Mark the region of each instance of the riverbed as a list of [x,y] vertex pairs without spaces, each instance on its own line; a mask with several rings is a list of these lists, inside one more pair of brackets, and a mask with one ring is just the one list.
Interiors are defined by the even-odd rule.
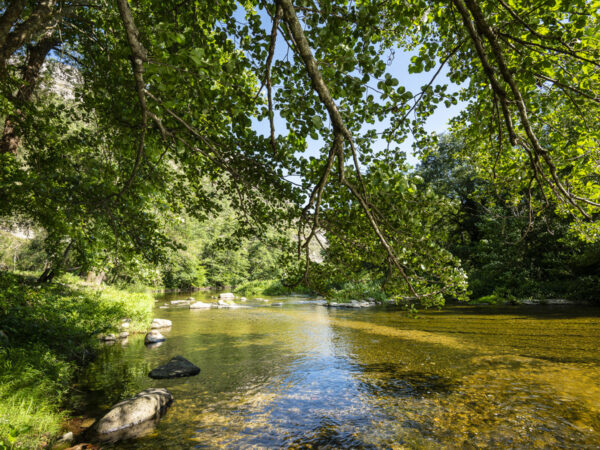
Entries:
[[[155,316],[173,321],[171,330],[160,330],[168,339],[154,349],[144,346],[143,335],[132,336],[125,342],[104,347],[77,384],[72,402],[75,412],[98,419],[115,403],[149,387],[166,387],[176,399],[154,430],[134,440],[103,444],[103,448],[136,449],[275,447],[394,448],[514,447],[597,447],[600,443],[600,308],[568,305],[526,306],[449,306],[441,310],[421,311],[415,319],[396,308],[383,306],[355,309],[329,308],[304,297],[249,299],[241,309],[190,310],[187,306],[159,308],[189,295],[169,294],[157,297]],[[169,380],[151,380],[148,371],[180,354],[201,368],[199,376]],[[193,293],[198,300],[208,301],[210,293]]]

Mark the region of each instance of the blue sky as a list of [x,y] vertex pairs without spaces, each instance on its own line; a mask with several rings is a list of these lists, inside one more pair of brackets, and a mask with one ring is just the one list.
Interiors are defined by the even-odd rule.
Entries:
[[[404,52],[396,49],[393,61],[387,70],[390,74],[399,80],[400,84],[413,93],[419,93],[422,86],[428,83],[438,67],[429,72],[417,74],[409,74],[408,69],[411,57],[417,52]],[[442,133],[448,129],[448,121],[463,109],[465,104],[459,103],[448,108],[442,103],[426,123],[426,128],[428,132]],[[413,137],[409,136],[400,146],[401,150],[407,153],[407,160],[413,167],[418,161],[412,152]],[[318,156],[322,145],[322,140],[313,141],[309,138],[307,151],[304,156]],[[436,79],[435,84],[449,84],[449,91],[455,91],[459,88],[446,77],[447,71],[443,70]],[[280,59],[285,57],[288,50],[285,41],[279,37],[274,58]],[[255,122],[254,127],[259,133],[266,135],[270,134],[268,120],[260,122]],[[277,134],[286,134],[285,121],[275,114],[275,125]],[[264,28],[270,32],[271,21],[264,11],[260,12]],[[384,130],[386,123],[375,123],[375,129],[379,132]],[[376,149],[383,148],[387,145],[383,139],[376,143]],[[244,13],[239,9],[236,13],[238,20],[244,21]]]

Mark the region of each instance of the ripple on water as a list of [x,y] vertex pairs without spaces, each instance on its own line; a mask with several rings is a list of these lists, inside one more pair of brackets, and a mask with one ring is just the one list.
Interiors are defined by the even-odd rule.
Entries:
[[[503,310],[451,308],[441,312],[424,312],[419,320],[410,320],[396,311],[374,308],[367,310],[329,310],[304,299],[283,299],[287,307],[277,309],[262,307],[234,311],[208,310],[198,314],[182,309],[160,310],[160,316],[174,321],[164,346],[151,350],[144,347],[137,336],[132,336],[127,346],[106,348],[81,379],[78,409],[97,416],[115,402],[149,386],[168,387],[177,400],[153,432],[137,441],[125,441],[113,445],[118,448],[263,447],[400,448],[510,447],[514,448],[593,447],[600,445],[600,394],[599,309],[569,314],[566,309],[546,315],[532,308]],[[195,379],[154,381],[147,378],[148,369],[176,354],[181,354],[203,369]]]

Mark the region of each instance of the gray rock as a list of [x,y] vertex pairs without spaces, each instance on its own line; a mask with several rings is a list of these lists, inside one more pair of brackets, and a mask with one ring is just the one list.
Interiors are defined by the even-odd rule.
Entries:
[[172,326],[172,322],[169,320],[165,319],[161,319],[155,318],[152,323],[151,325],[151,329],[154,329],[167,328]]
[[225,300],[219,299],[221,300],[218,300],[217,304],[219,308],[238,308],[241,306],[236,304],[231,300]]
[[125,331],[124,331],[120,333],[119,334],[118,338],[120,339],[124,339],[128,337],[129,336],[129,332]]
[[190,302],[187,300],[174,300],[169,303],[176,305],[183,304],[187,304]]
[[163,388],[150,388],[141,392],[134,397],[123,401],[113,406],[108,413],[99,420],[95,428],[98,434],[104,434],[111,433],[140,424],[144,422],[158,418],[171,403],[173,398],[169,391]]
[[166,339],[159,331],[155,330],[150,330],[145,337],[145,344],[151,344],[165,341]]
[[272,303],[271,306],[275,307],[279,307],[283,306],[283,303],[281,302],[274,302],[276,303]]
[[234,299],[234,297],[235,297],[233,293],[220,293],[218,297],[220,299]]
[[190,309],[207,309],[212,307],[212,304],[210,303],[206,303],[200,301],[190,304]]
[[111,334],[103,335],[101,339],[104,341],[116,341],[117,338],[116,337],[114,334],[110,333]]
[[167,363],[154,369],[149,373],[149,377],[155,379],[176,378],[181,377],[194,376],[200,374],[200,369],[182,356],[176,356]]
[[120,324],[120,328],[123,329],[128,329],[130,327],[130,323],[128,322],[123,322]]

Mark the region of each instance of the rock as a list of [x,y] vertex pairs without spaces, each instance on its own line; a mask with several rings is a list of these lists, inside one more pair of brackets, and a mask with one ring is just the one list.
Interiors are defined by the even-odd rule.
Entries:
[[125,331],[124,331],[120,333],[119,334],[118,338],[121,339],[125,339],[129,336],[129,332]]
[[187,301],[192,302],[196,301],[195,300],[195,298],[194,297],[191,297],[187,298]]
[[165,341],[166,339],[159,331],[155,330],[150,330],[145,337],[145,344],[151,344]]
[[220,299],[231,299],[231,300],[235,298],[234,294],[232,293],[220,293],[218,297]]
[[283,303],[281,302],[274,302],[276,303],[272,303],[271,306],[275,307],[279,307],[283,306]]
[[169,307],[167,306],[160,306],[159,309],[169,309]]
[[242,297],[241,296],[240,301],[245,302],[247,301],[247,298],[246,297]]
[[169,391],[163,388],[150,388],[141,392],[134,397],[123,401],[113,406],[108,413],[99,420],[95,428],[97,434],[106,434],[111,433],[131,427],[158,418],[172,402],[173,398]]
[[188,304],[188,300],[174,300],[169,303],[176,305],[181,304]]
[[154,369],[149,373],[149,377],[155,379],[161,379],[194,376],[200,373],[200,369],[182,356],[176,356],[167,363]]
[[208,303],[204,303],[204,302],[199,301],[191,304],[189,305],[190,309],[207,309],[212,307],[212,304]]
[[240,305],[235,304],[233,301],[229,300],[218,300],[217,304],[219,308],[240,308]]
[[155,318],[152,323],[151,325],[151,329],[154,329],[167,328],[172,326],[172,322],[170,320],[164,319],[159,319]]
[[116,341],[117,338],[116,337],[114,334],[110,333],[111,334],[103,335],[101,338],[101,340],[106,341]]
[[123,329],[128,329],[130,327],[130,323],[128,322],[123,322],[120,324],[120,328]]

